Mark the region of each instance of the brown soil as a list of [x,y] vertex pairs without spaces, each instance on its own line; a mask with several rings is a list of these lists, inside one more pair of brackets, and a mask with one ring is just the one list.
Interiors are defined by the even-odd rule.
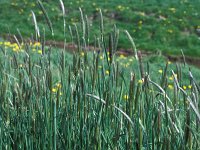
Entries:
[[[193,65],[199,68],[200,68],[200,58],[196,57],[193,57],[185,56],[185,60],[187,64]],[[164,55],[169,61],[173,62],[177,62],[184,63],[184,60],[182,56],[165,55]],[[63,48],[64,46],[64,42],[56,41],[47,41],[46,40],[45,45],[50,46],[56,47],[59,48]],[[119,49],[117,52],[118,55],[122,54],[126,56],[130,56],[133,55],[133,51],[129,49],[125,50],[123,49]],[[76,51],[77,49],[77,45],[71,43],[67,43],[66,46],[66,50],[68,50],[70,52]],[[140,50],[141,53],[143,57],[153,55],[154,53],[142,50]],[[14,36],[11,36],[7,35],[3,38],[6,39],[12,42],[16,42],[15,41],[12,37]],[[88,48],[87,46],[87,50],[92,51],[97,50],[99,49],[95,49],[93,46],[89,46]]]
[[[194,57],[185,56],[185,62],[188,64],[193,65],[199,68],[200,68],[200,58]],[[174,62],[184,63],[184,59],[183,56],[166,55],[164,55],[169,61]],[[130,56],[134,54],[132,50],[128,49],[127,50],[121,49],[120,48],[117,52],[117,55],[119,55],[123,54],[125,56]],[[47,41],[46,44],[47,45],[49,46],[53,44],[51,43],[55,43],[53,45],[56,47],[61,48],[65,47],[63,42],[59,42]],[[73,44],[69,43],[67,44],[66,45],[66,49],[72,52],[77,50],[77,46]],[[140,50],[141,53],[143,57],[147,56],[154,55],[154,53],[148,51]],[[87,50],[91,51],[95,50],[95,48],[91,46],[86,48],[88,49]]]

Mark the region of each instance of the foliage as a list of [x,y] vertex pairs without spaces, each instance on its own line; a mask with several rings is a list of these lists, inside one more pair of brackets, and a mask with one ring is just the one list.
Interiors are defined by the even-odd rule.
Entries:
[[[88,47],[90,39],[88,35],[87,21],[82,14],[81,24],[75,27],[71,38],[77,46],[77,51],[71,54],[65,51],[65,47],[61,50],[56,49],[51,46],[45,46],[45,40],[42,32],[39,33],[38,21],[34,20],[35,34],[34,39],[28,41],[22,40],[23,44],[15,37],[16,42],[12,43],[4,41],[0,43],[1,54],[0,57],[0,111],[0,148],[3,149],[159,149],[199,149],[200,134],[199,124],[200,120],[199,107],[199,95],[200,91],[199,82],[196,78],[199,74],[199,70],[186,64],[172,64],[171,62],[155,63],[156,57],[149,58],[153,62],[146,60],[138,53],[131,36],[126,32],[128,36],[126,39],[134,49],[135,57],[126,57],[123,55],[117,56],[117,46],[119,35],[119,31],[115,25],[109,33],[109,36],[105,36],[104,21],[100,10],[100,18],[99,34],[96,35],[95,42],[95,47],[96,51],[88,52]],[[52,38],[57,35],[52,34],[56,30],[51,29],[51,22],[46,15],[46,21],[49,27]],[[41,9],[46,9],[41,2]]]

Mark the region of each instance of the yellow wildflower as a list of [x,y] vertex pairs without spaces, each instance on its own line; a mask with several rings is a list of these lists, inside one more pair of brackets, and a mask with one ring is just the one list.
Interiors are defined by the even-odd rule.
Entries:
[[34,43],[35,48],[37,46],[41,46],[41,43],[39,42],[35,42],[37,43]]
[[184,85],[183,88],[185,90],[188,88]]
[[123,96],[124,100],[128,100],[129,96],[127,95],[125,95]]
[[163,72],[163,70],[161,69],[157,71],[162,74]]
[[38,54],[42,54],[42,50],[38,50]]
[[61,88],[61,83],[58,83],[56,84],[57,88]]
[[144,81],[144,79],[140,79],[139,81],[138,79],[138,83],[142,84]]
[[104,57],[102,56],[100,56],[100,58],[102,61]]
[[120,56],[121,59],[124,59],[125,57],[122,53]]
[[109,75],[109,71],[107,70],[104,72],[108,75]]
[[171,61],[166,62],[169,64],[171,64]]
[[9,42],[4,42],[5,47],[6,46],[10,46],[12,44]]
[[192,87],[192,85],[188,85],[188,88],[191,89]]
[[20,68],[24,66],[22,65],[21,63],[19,66]]
[[137,23],[140,25],[142,25],[143,21],[141,20]]
[[142,12],[137,13],[141,16],[145,16],[145,14],[146,13]]
[[84,56],[84,52],[82,52],[79,54],[83,57]]
[[52,88],[52,92],[54,93],[58,91],[57,90],[56,88]]
[[173,85],[169,84],[168,87],[169,89],[173,89]]

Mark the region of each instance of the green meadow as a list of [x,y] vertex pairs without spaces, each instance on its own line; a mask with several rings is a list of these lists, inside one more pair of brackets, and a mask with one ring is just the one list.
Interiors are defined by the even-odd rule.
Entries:
[[[94,36],[99,34],[99,11],[101,8],[104,18],[105,26],[105,34],[108,34],[112,28],[113,23],[121,30],[118,48],[125,49],[129,49],[130,45],[126,38],[126,34],[123,34],[123,30],[128,30],[133,37],[138,48],[139,49],[149,51],[160,51],[165,54],[169,54],[180,55],[180,49],[182,49],[185,55],[196,56],[200,56],[200,42],[197,30],[200,29],[200,17],[199,10],[200,0],[164,0],[166,1],[154,0],[147,1],[145,0],[122,0],[124,1],[116,0],[75,0],[71,1],[64,1],[66,14],[65,18],[66,22],[66,29],[69,33],[65,35],[70,43],[70,38],[68,26],[72,27],[80,22],[80,18],[79,7],[82,8],[84,15],[87,15],[89,26],[91,30],[90,37],[90,44],[94,43]],[[46,36],[49,40],[51,38],[51,34],[49,34],[45,18],[40,8],[35,0],[0,0],[0,16],[1,20],[0,25],[0,32],[2,35],[6,33],[14,34],[18,35],[18,29],[24,37],[30,37],[34,30],[34,25],[32,21],[32,17],[31,10],[33,10],[36,16],[41,31],[46,28]],[[63,18],[59,1],[52,1],[42,0],[43,4],[55,31],[55,39],[62,42],[64,38],[63,33]]]

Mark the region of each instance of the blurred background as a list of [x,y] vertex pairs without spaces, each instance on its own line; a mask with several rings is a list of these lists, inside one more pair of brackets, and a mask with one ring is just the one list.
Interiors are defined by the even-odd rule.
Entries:
[[[80,25],[80,14],[79,7],[82,8],[84,15],[87,15],[90,26],[90,42],[93,43],[94,35],[99,33],[99,26],[100,22],[99,11],[101,8],[104,18],[105,30],[106,34],[110,31],[114,23],[120,30],[120,36],[118,49],[123,49],[125,50],[130,48],[130,44],[126,36],[123,31],[128,30],[135,42],[138,49],[152,52],[159,51],[164,54],[177,55],[181,55],[181,50],[183,50],[184,54],[188,56],[199,57],[200,55],[200,16],[199,12],[200,0],[70,0],[63,0],[65,6],[66,14],[67,42],[71,43],[68,27],[75,24]],[[33,25],[31,10],[35,13],[37,21],[41,31],[46,30],[46,39],[51,40],[51,36],[44,16],[36,0],[0,0],[0,36],[6,38],[8,34],[12,35],[14,34],[18,35],[18,31],[20,31],[23,37],[27,38],[34,34],[34,23]],[[44,6],[52,23],[55,34],[55,40],[60,42],[64,41],[63,32],[63,17],[59,1],[51,0],[42,0]]]

